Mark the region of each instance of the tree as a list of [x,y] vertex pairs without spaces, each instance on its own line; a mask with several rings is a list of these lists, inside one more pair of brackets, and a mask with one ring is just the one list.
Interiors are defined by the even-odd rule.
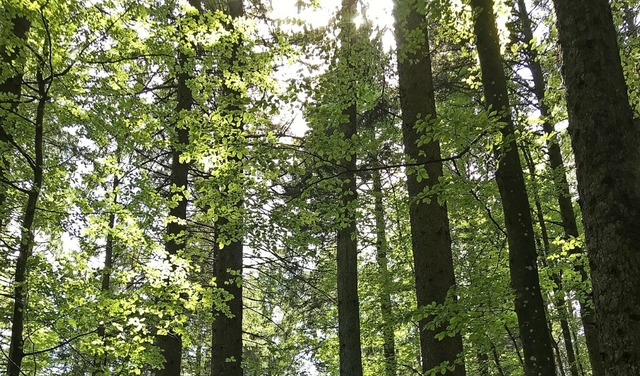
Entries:
[[500,125],[501,139],[495,150],[498,166],[495,177],[502,200],[506,231],[509,245],[509,255],[511,284],[515,292],[515,306],[524,353],[525,375],[555,375],[555,370],[552,345],[548,332],[546,315],[540,287],[536,251],[531,214],[518,149],[516,145],[516,134],[510,111],[506,77],[505,76],[492,0],[471,0],[471,5],[476,13],[474,25],[478,54],[480,61],[485,102],[488,109],[495,112]]
[[[419,166],[407,172],[407,183],[410,205],[411,236],[415,271],[416,294],[419,311],[433,304],[440,305],[453,298],[455,283],[447,209],[437,192],[443,174],[439,141],[434,134],[436,123],[436,112],[427,25],[424,15],[419,11],[417,1],[396,1],[394,5],[395,31],[398,49],[398,71],[404,148],[407,162]],[[451,369],[450,375],[465,375],[464,363],[460,360],[462,356],[462,340],[459,333],[438,338],[447,330],[448,322],[437,323],[434,330],[428,327],[433,317],[426,311],[421,311],[420,336],[423,373],[436,369]]]
[[[567,240],[578,238],[579,234],[577,224],[566,175],[566,170],[558,138],[554,133],[549,105],[546,101],[546,93],[547,85],[544,77],[544,73],[534,41],[531,20],[524,0],[518,0],[518,14],[521,25],[522,35],[522,41],[525,45],[525,62],[532,74],[533,89],[537,102],[537,107],[540,112],[543,130],[551,139],[547,142],[547,153],[553,176],[553,181],[557,194],[557,200],[560,211],[564,233]],[[581,315],[591,365],[594,376],[603,375],[603,366],[599,348],[600,347],[597,335],[597,328],[593,311],[591,293],[579,299]],[[581,260],[577,260],[574,267],[581,277],[584,283],[589,283],[589,277]],[[566,346],[571,347],[570,336],[568,332],[568,325],[564,323],[562,328]],[[576,247],[571,250],[571,254],[578,256],[583,254],[581,247]],[[564,306],[563,297],[559,304]],[[568,354],[573,353],[567,349]],[[573,373],[578,371],[574,368]]]
[[[343,206],[342,219],[343,223],[337,232],[337,267],[338,331],[340,354],[340,376],[361,376],[363,372],[362,365],[358,287],[358,261],[357,222],[355,209],[357,204],[356,159],[355,147],[351,146],[337,163],[341,166],[341,202]],[[357,9],[355,0],[343,0],[339,18],[340,22],[340,37],[339,64],[345,75],[354,75],[353,68],[355,66],[356,34],[354,19]],[[354,94],[356,82],[345,77],[341,80],[342,86],[338,90],[342,90],[342,121],[335,133],[343,138],[348,144],[357,138],[357,99]]]
[[[242,276],[243,270],[243,227],[242,220],[243,206],[242,195],[243,183],[243,158],[241,157],[244,146],[242,133],[244,128],[243,110],[241,92],[225,82],[221,89],[222,95],[218,102],[221,111],[230,118],[228,135],[223,133],[222,137],[227,139],[240,157],[232,155],[227,162],[229,182],[221,187],[221,196],[225,200],[229,214],[223,214],[216,225],[219,231],[214,257],[214,274],[217,286],[223,289],[228,294],[227,303],[230,312],[214,312],[212,336],[211,376],[243,376],[242,364],[243,344],[242,338],[243,304]],[[242,0],[228,0],[223,10],[228,17],[225,27],[234,35],[229,47],[230,51],[228,60],[224,62],[223,69],[242,78],[246,67],[246,57],[239,55],[245,52],[242,48],[243,39],[242,30],[238,30],[233,22],[244,15],[244,8]]]
[[640,372],[639,318],[640,234],[636,229],[640,219],[640,193],[637,188],[640,183],[640,148],[640,129],[634,123],[621,64],[611,9],[606,0],[569,1],[555,1],[559,39],[562,51],[570,135],[576,159],[576,171],[583,215],[587,252],[591,269],[595,310],[599,337],[606,375],[633,375]]

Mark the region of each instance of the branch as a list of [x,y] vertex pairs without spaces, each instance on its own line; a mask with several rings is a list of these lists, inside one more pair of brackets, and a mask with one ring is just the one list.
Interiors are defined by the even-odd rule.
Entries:
[[45,349],[31,352],[27,353],[24,353],[24,356],[33,356],[52,351],[67,345],[79,338],[90,335],[97,332],[97,329],[95,329],[89,332],[79,334],[68,339],[62,342],[55,346]]

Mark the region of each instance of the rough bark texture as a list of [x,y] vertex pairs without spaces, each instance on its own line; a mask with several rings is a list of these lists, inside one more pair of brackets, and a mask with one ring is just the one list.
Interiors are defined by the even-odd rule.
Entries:
[[34,145],[34,158],[30,164],[33,172],[33,180],[30,188],[21,226],[21,234],[14,278],[14,304],[12,317],[11,338],[8,359],[8,376],[17,376],[23,373],[21,369],[24,352],[24,339],[23,335],[27,305],[28,285],[28,261],[32,254],[34,242],[34,223],[36,216],[37,205],[43,183],[44,147],[43,131],[44,125],[44,114],[47,101],[48,86],[42,77],[42,73],[38,72],[37,77],[38,93],[39,99],[36,111]]
[[537,256],[531,214],[520,159],[515,139],[513,122],[511,118],[506,79],[501,54],[492,0],[471,0],[471,4],[476,13],[474,28],[481,68],[485,100],[486,104],[491,110],[496,111],[502,124],[502,143],[497,145],[496,154],[498,164],[496,179],[502,201],[509,248],[509,259],[511,283],[515,293],[515,306],[524,353],[525,372],[526,376],[555,375],[553,348],[549,335],[543,300],[540,287],[537,265]]
[[[550,136],[555,132],[549,118],[550,112],[548,106],[545,102],[546,83],[541,65],[539,61],[537,52],[533,47],[533,32],[525,1],[518,0],[519,15],[522,25],[523,41],[528,46],[526,63],[532,74],[533,88],[537,101],[542,120],[543,131]],[[551,168],[554,174],[554,183],[558,196],[558,200],[564,232],[566,238],[577,238],[579,234],[569,188],[566,176],[564,163],[557,137],[553,137],[547,144],[547,152]],[[597,332],[597,325],[592,306],[592,295],[590,292],[585,296],[579,299],[580,310],[593,376],[604,376],[604,369]],[[589,277],[584,266],[579,263],[574,266],[576,271],[581,275],[583,283],[587,283]],[[579,246],[569,252],[576,255],[583,253]]]
[[[416,163],[441,160],[440,143],[436,140],[420,145],[420,139],[424,132],[415,128],[418,123],[425,121],[429,124],[433,124],[436,113],[428,34],[425,17],[417,11],[417,2],[410,0],[397,0],[394,7],[395,31],[398,48],[398,68],[404,150],[408,160]],[[410,218],[415,275],[416,293],[418,307],[424,307],[432,303],[443,304],[446,300],[449,292],[455,285],[448,216],[446,205],[438,202],[437,194],[432,193],[424,194],[438,183],[443,174],[441,162],[423,164],[427,174],[426,178],[419,179],[416,173],[407,173],[407,184],[410,203]],[[446,329],[446,323],[433,330],[427,329],[427,325],[434,317],[425,317],[420,322],[420,338],[423,373],[446,362],[451,366],[455,364],[455,369],[446,375],[466,375],[464,364],[458,360],[463,350],[461,335],[448,336],[438,341],[435,336]],[[410,34],[419,33],[420,37],[418,41],[411,41],[406,38]]]
[[[343,212],[345,225],[337,231],[337,286],[338,308],[338,326],[340,369],[340,376],[361,376],[363,372],[362,365],[358,288],[357,231],[357,222],[355,210],[357,199],[357,190],[355,173],[357,156],[354,150],[346,150],[343,159],[337,162],[344,168],[340,176],[342,183],[341,187]],[[340,54],[345,61],[343,68],[352,70],[352,49],[356,41],[353,19],[356,13],[356,0],[343,0],[340,18],[340,39],[342,43]],[[357,133],[357,110],[355,100],[355,96],[350,93],[354,90],[350,82],[347,87],[338,88],[345,91],[345,99],[343,114],[345,119],[336,131],[343,134],[345,140],[351,140]]]
[[623,74],[610,6],[607,0],[554,0],[559,36],[563,57],[563,73],[567,90],[567,105],[569,116],[569,130],[576,159],[576,172],[582,205],[586,242],[591,269],[594,299],[599,338],[606,376],[640,375],[640,232],[638,228],[640,219],[640,131],[633,121]]
[[385,364],[385,376],[395,376],[397,373],[397,363],[395,351],[394,324],[392,319],[391,286],[391,280],[388,269],[388,245],[386,235],[385,207],[384,209],[382,186],[380,171],[373,171],[373,192],[375,196],[374,208],[376,232],[376,257],[380,279],[380,287],[379,298],[381,311],[383,344],[383,352]]
[[[214,312],[214,319],[212,327],[212,347],[211,376],[243,376],[242,364],[243,342],[242,338],[243,308],[242,276],[243,270],[243,246],[242,225],[241,221],[222,218],[217,224],[223,232],[225,227],[229,227],[226,235],[232,239],[231,243],[224,246],[216,252],[214,273],[216,278],[217,287],[223,289],[232,298],[226,302],[232,315],[226,315],[219,312]],[[242,0],[227,0],[225,12],[234,20],[245,15]],[[231,104],[228,108],[231,114],[236,118],[241,116],[241,108],[238,107],[236,97],[240,94],[225,86],[222,93],[230,99]],[[242,173],[242,160],[238,158],[233,158],[228,162],[236,166],[231,170],[235,171],[236,176],[231,176],[230,179],[241,179]],[[230,59],[230,66],[236,63],[238,56],[238,48],[242,42],[239,37],[237,42],[232,48]],[[243,203],[241,197],[233,197],[233,193],[229,195],[237,211],[242,211]],[[241,118],[237,122],[242,129]],[[228,26],[233,32],[233,25]]]

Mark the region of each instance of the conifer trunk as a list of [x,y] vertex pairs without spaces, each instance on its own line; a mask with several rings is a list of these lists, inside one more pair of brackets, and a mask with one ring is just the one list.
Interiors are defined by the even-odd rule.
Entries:
[[[242,221],[221,217],[217,224],[226,237],[232,241],[221,247],[216,249],[214,271],[217,287],[223,289],[231,299],[225,303],[229,306],[230,315],[214,311],[214,318],[212,328],[212,341],[211,376],[243,376],[242,364],[243,342],[242,336],[243,314],[243,293],[242,284],[243,262],[243,226]],[[241,132],[243,126],[241,109],[238,103],[239,93],[224,84],[222,90],[224,96],[228,98],[230,103],[226,109],[235,120],[233,124],[238,124]],[[234,20],[244,15],[244,8],[242,0],[227,0],[224,12]],[[243,162],[241,158],[233,157],[227,163],[232,163],[230,179],[237,181],[242,185],[242,169]],[[243,201],[237,192],[227,192],[223,187],[223,196],[229,199],[237,212],[243,212]],[[241,36],[237,40],[231,48],[231,52],[228,63],[230,67],[236,66],[238,58],[238,49],[242,42]],[[226,26],[232,32],[236,32],[232,23]]]
[[498,161],[496,180],[502,201],[509,249],[509,258],[511,285],[515,293],[515,306],[524,353],[525,376],[555,375],[553,348],[548,332],[545,308],[540,288],[537,264],[537,255],[530,209],[519,154],[516,144],[514,126],[510,113],[507,85],[500,48],[492,0],[470,0],[475,13],[474,29],[481,68],[485,102],[486,106],[492,111],[497,111],[501,124],[502,142],[496,146],[496,157]]
[[[543,131],[548,135],[554,134],[554,129],[549,119],[550,113],[549,108],[545,101],[546,83],[537,52],[533,46],[533,32],[525,1],[518,0],[519,16],[522,24],[523,40],[527,48],[526,64],[532,74],[533,88],[542,120]],[[557,135],[547,143],[547,153],[553,174],[553,180],[557,194],[558,206],[560,211],[564,232],[567,239],[579,237],[577,224],[565,171],[564,163]],[[578,301],[580,308],[581,317],[593,376],[604,376],[604,369],[597,332],[597,327],[592,306],[592,295],[590,291],[585,296],[580,296]],[[573,266],[581,276],[584,285],[589,283],[589,277],[585,268],[580,262]],[[580,247],[576,247],[569,252],[575,256],[584,253]]]
[[[342,169],[340,176],[341,186],[342,220],[345,224],[337,230],[337,248],[336,252],[337,270],[338,324],[340,376],[359,376],[363,375],[360,330],[359,304],[358,289],[358,263],[356,206],[357,202],[357,189],[355,172],[357,155],[353,146],[345,151],[338,163]],[[356,32],[353,21],[356,13],[357,2],[353,0],[342,0],[340,15],[340,33],[339,38],[342,44],[339,53],[344,62],[343,68],[353,71],[353,52],[356,42]],[[350,142],[357,134],[357,112],[354,83],[350,82],[339,89],[344,91],[343,108],[342,114],[344,119],[336,130],[343,135],[344,139]]]
[[374,208],[375,215],[376,237],[376,259],[381,283],[379,296],[382,322],[383,352],[385,364],[385,376],[395,376],[397,373],[397,364],[395,350],[394,328],[390,288],[391,284],[391,278],[388,268],[388,245],[386,235],[386,231],[385,210],[383,200],[382,183],[379,169],[372,174],[373,180]]
[[[175,137],[172,137],[171,152],[172,157],[170,170],[170,187],[177,187],[176,191],[171,193],[175,201],[169,211],[169,219],[165,228],[166,237],[165,250],[168,256],[174,256],[184,251],[186,240],[186,225],[188,201],[184,193],[188,188],[189,164],[181,160],[184,149],[189,144],[189,125],[180,121],[191,110],[193,103],[193,95],[187,83],[191,76],[188,71],[189,57],[185,52],[179,52],[178,58],[179,72],[177,76],[177,97],[175,131]],[[156,336],[156,343],[165,361],[162,368],[155,371],[155,376],[180,376],[182,355],[182,341],[179,335],[171,331],[167,334]]]
[[591,270],[594,299],[601,353],[606,376],[628,376],[640,374],[640,232],[638,228],[640,217],[640,131],[634,123],[621,64],[611,9],[607,0],[554,0],[557,16],[557,25],[563,57],[563,75],[565,80],[570,134],[576,161],[576,172],[582,205],[586,242]]
[[[242,376],[242,324],[243,320],[242,291],[243,249],[242,240],[236,240],[216,251],[214,274],[216,278],[217,287],[223,289],[230,296],[230,300],[225,303],[229,306],[230,316],[220,312],[214,312],[214,319],[212,329],[212,345],[211,376]],[[222,228],[229,222],[225,220],[220,220],[219,224]]]
[[[395,32],[398,49],[398,67],[399,85],[402,115],[402,125],[404,149],[407,161],[413,163],[423,163],[427,176],[418,175],[415,171],[407,173],[407,185],[410,202],[410,216],[417,302],[419,308],[433,303],[442,304],[447,300],[448,295],[455,285],[448,215],[446,204],[439,202],[437,194],[432,192],[423,197],[428,190],[437,185],[443,175],[442,162],[433,162],[441,159],[440,143],[436,139],[422,144],[420,140],[423,135],[416,127],[423,121],[431,125],[435,124],[436,111],[427,24],[424,15],[419,13],[417,3],[409,0],[396,0],[394,4]],[[433,319],[431,315],[420,320],[420,338],[423,373],[445,363],[456,368],[452,371],[447,371],[447,375],[461,376],[466,374],[464,363],[458,359],[462,354],[462,339],[460,335],[446,336],[441,340],[435,338],[447,328],[446,322],[432,330],[426,326]],[[415,40],[408,40],[409,36],[416,33],[421,37],[416,44]]]

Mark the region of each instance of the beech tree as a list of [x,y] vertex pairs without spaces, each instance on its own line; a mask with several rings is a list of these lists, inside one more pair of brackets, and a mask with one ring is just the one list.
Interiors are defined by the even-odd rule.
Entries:
[[548,332],[544,304],[540,287],[536,249],[531,214],[516,139],[515,128],[511,117],[506,77],[500,52],[499,37],[496,25],[492,0],[472,0],[471,4],[476,14],[474,26],[481,69],[485,103],[489,111],[495,111],[496,117],[500,124],[501,142],[497,145],[495,154],[498,161],[496,180],[502,200],[507,237],[509,244],[509,256],[511,284],[515,292],[515,306],[524,353],[525,374],[530,375],[555,375],[553,349]]
[[[417,165],[407,173],[407,182],[410,205],[411,235],[415,274],[416,294],[419,309],[434,304],[443,304],[448,299],[455,299],[455,283],[447,209],[437,192],[443,174],[439,141],[433,133],[433,128],[437,122],[427,23],[424,14],[419,11],[418,3],[413,1],[394,1],[395,32],[397,44],[399,87],[402,115],[402,124],[404,148],[408,163]],[[459,334],[437,338],[439,334],[446,330],[447,322],[437,324],[435,329],[429,329],[428,324],[433,319],[425,310],[420,321],[420,340],[423,372],[427,373],[436,368],[444,370],[453,369],[446,374],[465,375],[464,363],[458,358],[462,352],[462,340]]]
[[[0,5],[0,201],[0,312],[0,365],[11,375],[406,375],[636,375],[637,369],[634,278],[639,260],[634,259],[638,139],[632,113],[638,102],[636,1],[572,1],[556,2],[557,15],[546,2],[472,0],[468,2],[407,0],[280,1],[116,0],[75,1],[9,0]],[[569,112],[569,133],[562,127]]]
[[640,213],[640,197],[636,188],[640,179],[638,142],[640,132],[634,121],[621,64],[611,10],[608,1],[555,1],[559,39],[562,51],[570,134],[576,161],[576,171],[585,227],[586,247],[592,274],[595,309],[602,355],[606,375],[632,375],[640,371],[640,355],[638,351],[638,280],[638,233],[636,229]]

